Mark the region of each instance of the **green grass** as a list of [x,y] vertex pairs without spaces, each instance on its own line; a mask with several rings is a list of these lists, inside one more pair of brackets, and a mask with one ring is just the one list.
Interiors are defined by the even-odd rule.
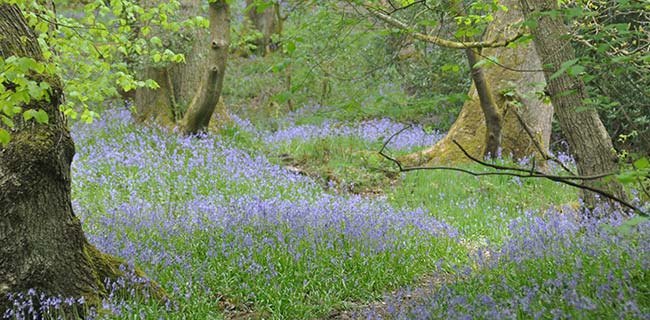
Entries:
[[[433,272],[449,272],[451,265],[466,262],[468,250],[453,237],[435,237],[419,229],[415,223],[429,223],[424,215],[415,220],[408,220],[409,212],[392,215],[394,209],[387,205],[359,198],[328,194],[321,185],[304,178],[291,182],[284,171],[264,162],[257,139],[231,127],[223,137],[186,140],[157,129],[130,125],[93,124],[94,128],[78,138],[78,154],[74,190],[75,206],[91,239],[101,250],[125,258],[141,267],[167,290],[178,305],[178,310],[169,310],[153,301],[141,301],[129,298],[117,302],[131,306],[127,313],[168,318],[216,318],[239,313],[277,319],[302,319],[324,317],[334,310],[345,308],[350,303],[377,300],[387,291],[409,284],[422,275]],[[357,154],[338,163],[355,161]],[[116,318],[123,318],[128,311],[124,310]]]
[[389,162],[381,157],[377,152],[381,147],[381,143],[364,141],[356,137],[328,137],[307,141],[295,140],[289,143],[276,146],[274,152],[285,157],[277,159],[279,163],[291,166],[322,182],[324,186],[331,187],[338,191],[349,192],[359,194],[373,194],[382,193],[385,189],[397,181],[398,174],[391,170]]
[[[324,318],[333,312],[381,299],[383,294],[408,285],[416,285],[421,277],[438,277],[451,282],[444,285],[452,291],[478,301],[486,295],[504,300],[517,298],[504,288],[529,288],[580,269],[593,281],[578,289],[582,294],[603,283],[598,267],[600,260],[610,259],[615,247],[599,247],[597,256],[570,247],[555,258],[528,258],[520,262],[505,262],[489,268],[475,261],[473,255],[486,246],[497,247],[518,241],[509,226],[514,220],[529,224],[537,218],[545,219],[546,209],[576,200],[576,190],[547,180],[520,179],[504,176],[477,177],[452,171],[421,171],[396,174],[392,165],[376,153],[382,143],[365,141],[355,137],[328,137],[304,141],[299,139],[267,146],[258,135],[233,125],[223,128],[220,136],[187,140],[158,129],[123,123],[115,125],[98,124],[80,138],[74,189],[75,206],[91,239],[104,251],[123,257],[140,266],[169,292],[177,307],[169,309],[155,301],[127,297],[111,301],[130,306],[113,318],[120,319],[141,313],[150,318],[226,318],[243,316],[277,319],[301,319]],[[417,221],[428,221],[430,216],[460,230],[460,236],[433,237],[417,228]],[[618,277],[639,261],[605,267]],[[283,166],[296,166],[303,173],[288,180]],[[643,286],[626,294],[643,305]],[[377,250],[383,243],[381,239],[400,239],[387,250]],[[368,236],[383,225],[388,227],[380,240]],[[414,212],[424,212],[417,218],[392,229]],[[476,165],[463,165],[465,169],[487,173],[487,168]],[[579,312],[566,305],[562,311],[578,316]],[[598,301],[604,315],[616,314]],[[544,311],[552,301],[531,306]],[[645,280],[648,274],[635,272],[632,277]],[[396,212],[395,218],[386,219],[385,212]],[[583,269],[575,267],[578,260],[583,260]],[[396,150],[397,155],[410,150]],[[332,180],[339,186],[332,189]],[[369,198],[357,198],[359,193]]]
[[[405,173],[405,178],[400,185],[392,188],[388,191],[390,202],[398,206],[427,208],[434,217],[441,219],[459,228],[467,239],[498,242],[507,235],[506,224],[511,220],[521,216],[525,210],[538,210],[542,212],[552,206],[560,206],[576,200],[578,191],[565,185],[542,179],[516,179],[506,176],[491,176],[475,177],[464,173],[441,170],[443,171],[420,171]],[[478,165],[463,165],[458,167],[476,172],[494,171]]]

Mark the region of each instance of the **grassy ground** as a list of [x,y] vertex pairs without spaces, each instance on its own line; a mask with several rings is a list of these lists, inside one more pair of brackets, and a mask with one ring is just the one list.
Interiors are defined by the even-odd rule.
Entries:
[[[73,204],[92,243],[105,252],[125,258],[132,265],[138,265],[170,293],[170,302],[154,301],[132,290],[135,277],[111,284],[115,291],[104,301],[100,314],[113,319],[251,319],[380,318],[447,319],[468,318],[650,318],[650,224],[644,220],[592,220],[579,218],[572,205],[576,203],[576,190],[552,182],[497,176],[479,178],[451,171],[396,172],[392,164],[376,154],[387,138],[404,127],[403,120],[340,114],[329,119],[330,108],[310,105],[290,112],[259,105],[258,118],[236,117],[220,133],[187,139],[165,129],[135,124],[126,109],[111,109],[92,125],[75,124],[73,130],[78,152],[73,165]],[[414,125],[392,140],[387,148],[398,156],[429,145],[440,139],[441,134],[425,125]],[[489,170],[478,166],[465,167],[475,171]]]
[[[220,136],[208,135],[200,139],[184,138],[161,129],[133,124],[128,111],[112,110],[98,124],[74,126],[79,151],[74,166],[74,206],[92,243],[103,251],[119,256],[138,266],[170,292],[172,300],[166,304],[130,295],[113,294],[102,306],[115,318],[217,319],[230,318],[314,319],[329,316],[375,318],[550,317],[648,317],[650,305],[648,297],[648,223],[644,222],[622,233],[608,227],[622,222],[577,220],[567,207],[563,213],[553,208],[575,200],[575,191],[555,183],[502,177],[478,178],[454,172],[434,171],[399,174],[374,153],[396,123],[385,121],[326,124],[306,128],[287,121],[274,131],[261,131],[239,119]],[[394,153],[406,152],[440,137],[416,128],[405,133],[408,138],[390,145]],[[122,293],[135,279],[112,285]],[[370,307],[387,294],[382,308]],[[429,279],[430,288],[422,288],[422,279]],[[424,293],[414,294],[411,285]]]

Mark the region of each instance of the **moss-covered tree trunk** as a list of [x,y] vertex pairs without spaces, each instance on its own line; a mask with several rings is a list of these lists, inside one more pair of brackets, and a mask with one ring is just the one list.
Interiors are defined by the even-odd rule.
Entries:
[[[548,149],[550,138],[553,109],[552,105],[543,103],[531,93],[535,90],[542,90],[536,86],[544,82],[544,75],[533,43],[515,48],[485,48],[481,50],[481,57],[496,57],[499,63],[507,67],[495,66],[483,67],[484,77],[490,88],[498,113],[502,120],[501,147],[504,155],[511,155],[518,158],[534,155],[540,158],[537,148],[518,119],[515,111],[519,114],[543,148]],[[474,156],[480,158],[486,153],[487,126],[476,87],[473,83],[469,93],[470,98],[464,105],[457,119],[445,137],[433,146],[420,152],[415,153],[401,159],[407,164],[428,164],[451,163],[470,161],[453,142],[455,140]],[[509,12],[498,11],[494,20],[488,27],[483,39],[503,38],[515,30],[505,31],[507,27],[523,19],[519,4],[516,0],[508,0],[499,3],[508,6]],[[503,95],[504,90],[516,91],[517,102]]]
[[[62,97],[62,85],[56,76],[35,74],[31,76],[34,81],[47,81],[52,88],[49,101],[32,101],[23,107],[27,109],[45,110],[49,117],[49,123],[41,124],[16,117],[10,143],[4,148],[0,147],[0,315],[9,307],[11,302],[7,300],[7,292],[23,292],[31,289],[51,295],[61,295],[65,297],[85,297],[89,303],[98,303],[105,292],[104,283],[105,278],[115,279],[123,274],[119,270],[120,260],[100,252],[87,241],[78,218],[74,214],[71,203],[71,178],[70,165],[76,150],[59,107]],[[0,56],[6,58],[10,56],[27,57],[37,60],[44,60],[34,32],[28,26],[19,8],[14,5],[0,4]]]
[[[175,52],[183,53],[185,57],[185,63],[172,63],[165,65],[156,65],[150,62],[144,62],[144,66],[139,66],[138,78],[143,80],[152,79],[156,81],[161,88],[155,89],[141,88],[136,90],[134,102],[140,120],[152,120],[165,125],[173,125],[182,118],[192,100],[201,86],[202,77],[208,65],[206,60],[210,50],[206,43],[210,36],[207,29],[195,28],[190,31],[172,34],[154,30],[150,36],[157,36]],[[181,0],[179,9],[174,19],[184,20],[194,16],[206,14],[201,1],[189,0]],[[216,115],[221,118],[227,118],[226,107],[220,99],[216,111]],[[141,0],[141,4],[145,7],[155,6],[158,2],[154,0]]]
[[[531,30],[538,54],[544,66],[544,73],[548,83],[547,90],[554,105],[557,116],[558,122],[569,143],[572,153],[576,161],[579,174],[585,176],[614,172],[618,170],[617,158],[614,151],[611,139],[595,109],[585,106],[587,95],[583,81],[579,78],[570,76],[565,72],[558,76],[552,77],[560,68],[562,64],[576,58],[575,52],[568,38],[569,32],[561,16],[541,13],[559,10],[556,0],[521,0],[521,4],[527,18],[535,19],[537,26]],[[627,197],[621,184],[615,179],[601,180],[585,181],[586,185],[606,190],[622,199]],[[596,194],[582,190],[582,197],[588,207],[594,207],[596,203]]]
[[253,24],[256,30],[260,32],[263,35],[255,41],[256,48],[255,52],[259,55],[265,55],[271,51],[272,37],[275,34],[280,34],[282,30],[282,20],[280,16],[280,5],[274,1],[271,5],[263,7],[258,5],[261,0],[246,0],[247,7],[248,9],[247,16]]
[[220,98],[226,69],[226,65],[230,43],[230,19],[229,6],[226,0],[217,0],[209,4],[210,38],[209,43],[206,39],[197,44],[210,48],[204,62],[206,66],[200,86],[190,104],[183,120],[183,129],[186,134],[194,134],[206,130]]

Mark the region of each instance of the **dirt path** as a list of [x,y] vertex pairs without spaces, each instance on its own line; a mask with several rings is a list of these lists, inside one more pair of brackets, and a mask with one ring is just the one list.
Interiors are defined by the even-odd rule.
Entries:
[[346,320],[361,319],[393,319],[394,315],[390,311],[391,306],[385,301],[399,301],[403,303],[415,304],[426,301],[429,296],[443,284],[451,283],[458,278],[454,275],[426,275],[421,278],[414,286],[396,290],[386,294],[384,300],[362,304],[362,303],[357,304],[346,310],[338,310],[331,313],[326,319]]

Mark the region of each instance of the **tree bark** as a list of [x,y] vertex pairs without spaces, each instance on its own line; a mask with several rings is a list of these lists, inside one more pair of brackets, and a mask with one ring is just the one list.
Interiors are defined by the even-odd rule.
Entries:
[[[501,146],[504,155],[512,155],[515,159],[534,155],[539,159],[543,158],[520,122],[515,112],[519,113],[528,127],[530,128],[539,144],[547,153],[549,147],[553,112],[552,105],[544,103],[530,93],[536,89],[533,84],[544,83],[544,75],[533,43],[515,48],[484,48],[481,52],[482,57],[496,57],[506,68],[499,66],[482,67],[485,80],[488,84],[496,106],[498,115],[502,117]],[[473,83],[469,93],[470,98],[464,105],[459,115],[446,136],[432,147],[399,159],[409,165],[460,163],[470,161],[452,141],[456,140],[473,156],[480,158],[486,153],[488,130],[476,87]],[[512,35],[503,30],[505,26],[509,26],[523,18],[518,2],[514,0],[509,0],[499,3],[509,7],[509,12],[498,11],[494,20],[488,27],[483,39],[506,38]],[[502,94],[503,89],[516,91],[520,97],[519,108],[513,108],[510,99]]]
[[[39,124],[32,121],[23,121],[21,116],[15,118],[15,126],[11,131],[11,142],[4,148],[0,148],[0,314],[12,306],[6,293],[24,292],[31,289],[53,296],[76,297],[84,296],[90,304],[97,304],[105,293],[104,282],[105,278],[115,279],[123,274],[118,268],[124,261],[99,252],[93,245],[88,243],[79,220],[74,214],[71,203],[71,178],[70,165],[76,150],[63,115],[58,109],[62,99],[62,85],[56,75],[35,74],[30,77],[37,82],[48,82],[51,88],[49,100],[31,101],[23,108],[47,111],[50,120],[45,124]],[[43,57],[35,34],[27,24],[19,8],[14,5],[0,4],[0,56],[6,58],[10,56],[27,57],[42,61]]]
[[[556,0],[520,0],[523,11],[527,19],[534,19],[538,25],[530,31],[534,37],[535,47],[544,67],[544,72],[547,82],[547,90],[553,103],[559,124],[567,139],[576,162],[579,175],[594,175],[618,171],[617,158],[614,151],[611,139],[599,117],[596,110],[583,104],[587,97],[584,83],[578,77],[569,75],[565,72],[554,78],[553,76],[560,68],[562,64],[576,58],[575,52],[568,38],[569,33],[561,15],[543,14],[559,9]],[[606,180],[597,180],[585,181],[586,185],[603,189],[622,199],[627,199],[624,189],[620,183],[614,179]],[[596,194],[583,190],[582,197],[587,207],[593,208],[597,202]]]
[[[206,59],[209,53],[209,47],[204,44],[209,38],[209,32],[202,28],[196,28],[189,32],[184,32],[182,36],[165,34],[158,30],[152,30],[151,36],[155,35],[161,38],[164,43],[182,43],[171,48],[174,52],[182,52],[185,57],[185,63],[171,63],[165,66],[157,66],[149,64],[140,67],[138,78],[142,80],[151,79],[157,82],[160,87],[156,89],[140,88],[136,90],[134,102],[138,113],[139,120],[144,121],[152,120],[160,124],[173,126],[182,119],[189,105],[201,86],[202,77],[207,67]],[[205,15],[201,2],[193,0],[181,0],[179,9],[174,19],[184,20],[197,15]],[[219,100],[216,110],[217,117],[227,118],[226,108],[222,100]],[[140,0],[143,7],[154,7],[158,2],[154,0]]]
[[477,49],[466,49],[466,55],[471,73],[472,80],[479,99],[479,104],[484,117],[486,126],[485,139],[485,148],[483,157],[489,156],[491,158],[497,158],[501,146],[502,132],[502,118],[497,109],[489,84],[485,78],[483,68],[474,66],[479,62],[479,57]]
[[282,30],[282,21],[280,15],[280,5],[275,1],[271,6],[266,8],[262,11],[258,13],[256,2],[255,0],[245,0],[248,8],[247,16],[253,24],[256,29],[257,30],[262,33],[262,37],[258,39],[255,44],[256,46],[256,53],[263,56],[271,51],[270,45],[272,44],[271,37],[275,34],[279,34]]
[[206,129],[208,127],[210,120],[220,98],[225,75],[226,65],[230,43],[230,25],[229,6],[225,0],[218,0],[209,4],[209,15],[211,40],[209,45],[210,49],[206,59],[207,65],[207,69],[204,73],[202,82],[185,115],[183,123],[183,129],[186,134],[195,134]]

